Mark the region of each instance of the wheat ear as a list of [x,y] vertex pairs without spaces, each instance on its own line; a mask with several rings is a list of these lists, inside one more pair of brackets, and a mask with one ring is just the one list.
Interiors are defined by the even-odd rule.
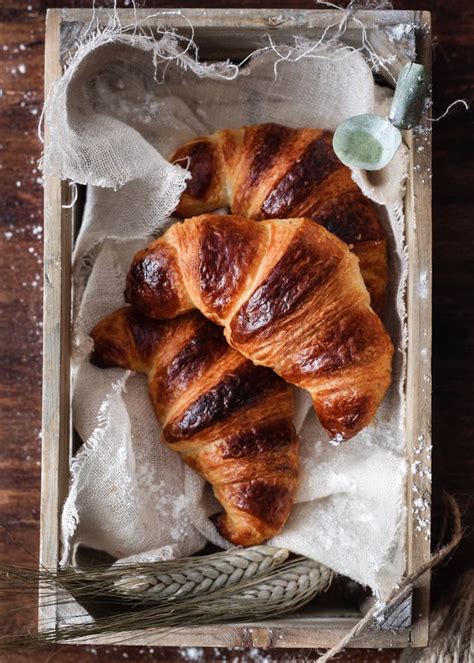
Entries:
[[145,602],[149,601],[155,603],[163,599],[174,600],[185,596],[192,597],[211,593],[223,588],[235,585],[263,575],[286,560],[289,554],[287,550],[270,546],[261,545],[245,549],[237,549],[226,553],[194,558],[188,561],[180,560],[179,566],[175,563],[171,568],[167,568],[167,563],[152,565],[144,572],[145,567],[141,567],[141,573],[128,573],[114,580],[112,590],[122,595]]

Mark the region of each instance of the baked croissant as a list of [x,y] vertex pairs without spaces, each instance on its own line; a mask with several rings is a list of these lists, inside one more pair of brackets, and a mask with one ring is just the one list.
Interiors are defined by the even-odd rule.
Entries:
[[192,176],[176,210],[177,215],[184,219],[229,205],[231,213],[258,220],[274,218],[308,217],[318,222],[351,246],[360,261],[360,269],[370,295],[373,308],[378,311],[382,309],[388,277],[386,235],[373,203],[365,197],[352,179],[350,170],[339,161],[332,148],[332,133],[316,129],[295,129],[271,123],[219,131],[209,136],[196,138],[178,149],[170,159],[191,171]]
[[217,526],[222,535],[234,544],[247,546],[258,544],[279,532],[288,518],[296,491],[298,470],[298,438],[292,422],[293,406],[291,388],[271,370],[257,366],[228,346],[221,329],[207,320],[196,311],[172,320],[158,321],[146,317],[126,306],[105,318],[91,332],[95,347],[91,356],[92,363],[102,368],[118,366],[148,374],[149,392],[154,410],[163,427],[163,438],[168,447],[181,453],[185,462],[212,484],[216,497],[226,512],[217,517]]
[[165,234],[135,256],[127,278],[125,299],[143,313],[155,318],[171,318],[196,307],[208,318],[225,327],[225,335],[230,345],[257,364],[271,368],[287,381],[309,390],[321,423],[331,435],[340,440],[350,438],[367,425],[374,415],[391,380],[392,344],[379,318],[370,307],[369,296],[361,276],[357,259],[343,242],[320,225],[308,219],[265,220],[259,223],[234,215],[226,216],[207,214],[174,224]]

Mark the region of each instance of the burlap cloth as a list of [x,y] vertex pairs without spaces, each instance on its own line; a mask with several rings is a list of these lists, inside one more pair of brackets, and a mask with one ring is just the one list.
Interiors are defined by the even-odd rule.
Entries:
[[[51,138],[44,157],[44,172],[87,184],[87,201],[80,233],[76,243],[74,267],[75,285],[73,380],[73,424],[84,444],[72,462],[70,491],[62,514],[63,564],[70,563],[80,543],[122,558],[141,553],[147,560],[194,554],[208,541],[226,547],[208,517],[219,509],[207,484],[160,442],[160,429],[148,400],[146,378],[120,369],[100,370],[88,364],[89,331],[102,318],[123,304],[124,278],[134,252],[165,227],[189,176],[185,170],[167,163],[166,158],[175,147],[194,136],[222,128],[271,121],[298,127],[313,126],[332,130],[346,117],[372,111],[385,112],[390,92],[375,85],[371,70],[360,53],[340,44],[326,46],[297,41],[293,47],[266,48],[252,57],[239,69],[229,63],[202,65],[190,47],[166,32],[159,41],[107,31],[83,44],[50,95],[45,112]],[[402,199],[407,155],[402,150],[373,185],[364,173],[353,174],[369,196],[385,206],[381,211],[389,238],[390,270],[389,296],[384,320],[395,346],[393,383],[373,423],[347,444],[331,446],[304,393],[296,389],[297,411],[296,423],[301,435],[301,475],[297,501],[285,529],[271,542],[315,559],[384,595],[400,578],[404,569],[405,491],[404,384],[405,344],[404,335],[406,264],[404,249]]]

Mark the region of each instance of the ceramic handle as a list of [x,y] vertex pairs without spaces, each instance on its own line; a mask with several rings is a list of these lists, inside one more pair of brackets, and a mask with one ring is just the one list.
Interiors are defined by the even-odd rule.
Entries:
[[409,62],[405,65],[401,71],[398,79],[390,112],[389,119],[394,126],[400,129],[409,129],[418,124],[425,100],[426,92],[428,85],[428,78],[425,66]]

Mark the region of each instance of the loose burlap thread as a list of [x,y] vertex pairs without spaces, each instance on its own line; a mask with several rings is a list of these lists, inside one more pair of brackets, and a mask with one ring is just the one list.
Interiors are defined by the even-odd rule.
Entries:
[[[160,429],[149,404],[145,377],[117,369],[102,371],[88,364],[91,327],[123,303],[124,278],[134,252],[173,221],[170,217],[189,176],[186,170],[165,160],[176,146],[194,136],[222,128],[269,121],[295,126],[314,126],[332,130],[346,117],[372,111],[385,113],[391,94],[375,85],[371,70],[359,52],[338,42],[314,44],[297,40],[294,45],[261,50],[237,71],[233,63],[202,64],[166,29],[158,40],[108,30],[83,44],[48,99],[45,114],[52,138],[44,156],[44,172],[88,184],[86,208],[75,250],[74,273],[75,278],[73,415],[75,428],[84,444],[73,460],[70,491],[62,514],[63,565],[74,559],[74,550],[82,544],[108,552],[118,558],[162,559],[193,554],[209,541],[226,548],[209,517],[219,509],[207,484],[159,441]],[[381,213],[388,235],[391,277],[384,320],[396,347],[393,383],[373,424],[346,445],[331,446],[304,393],[296,389],[296,424],[301,436],[301,477],[297,502],[285,529],[271,543],[315,559],[385,596],[403,574],[405,514],[404,499],[404,396],[405,338],[404,334],[406,267],[402,206],[406,154],[402,149],[389,167],[374,182],[363,173],[353,173],[361,188],[382,206]]]

